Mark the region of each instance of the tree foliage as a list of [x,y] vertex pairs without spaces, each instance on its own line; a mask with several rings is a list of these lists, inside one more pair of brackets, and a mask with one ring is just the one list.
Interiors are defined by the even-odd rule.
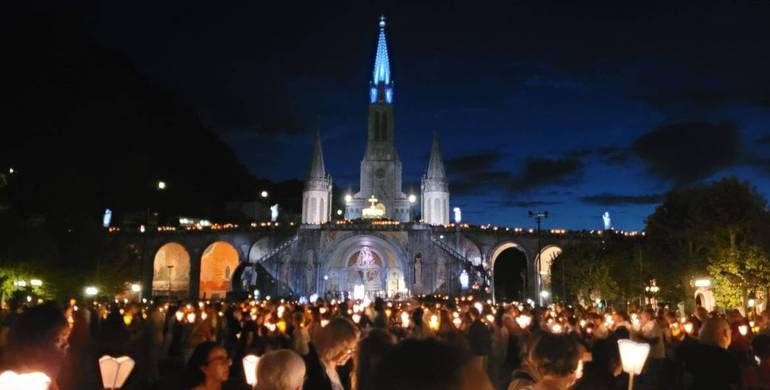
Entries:
[[770,283],[770,262],[765,251],[757,246],[743,246],[735,249],[724,248],[713,255],[708,266],[708,272],[716,287],[714,293],[717,305],[724,308],[742,307],[749,293],[760,291],[764,291]]

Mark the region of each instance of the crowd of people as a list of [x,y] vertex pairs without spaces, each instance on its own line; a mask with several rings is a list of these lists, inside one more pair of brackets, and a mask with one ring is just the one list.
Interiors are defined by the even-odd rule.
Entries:
[[[280,300],[247,300],[240,302],[69,301],[63,308],[53,303],[26,305],[4,312],[0,342],[0,371],[42,372],[52,379],[50,389],[74,390],[101,389],[102,383],[97,362],[100,356],[130,356],[136,364],[123,389],[249,389],[249,373],[256,377],[255,389],[328,389],[332,390],[367,389],[504,389],[513,390],[578,389],[627,389],[630,376],[624,372],[617,341],[625,338],[649,344],[650,350],[642,373],[634,378],[635,389],[770,389],[770,311],[745,315],[736,310],[709,313],[698,307],[689,317],[666,310],[558,306],[536,307],[531,303],[497,303],[472,296],[463,297],[427,296],[404,301],[358,300],[301,302]],[[251,354],[259,357],[254,373],[246,372],[241,360]]]

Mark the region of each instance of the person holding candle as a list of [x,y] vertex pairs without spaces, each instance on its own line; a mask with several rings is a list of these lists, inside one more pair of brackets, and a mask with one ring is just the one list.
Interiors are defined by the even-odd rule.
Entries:
[[752,341],[752,351],[756,359],[756,364],[751,365],[749,368],[743,370],[742,376],[745,390],[770,390],[770,335],[760,334],[755,337]]
[[68,341],[70,333],[70,327],[65,317],[64,312],[52,303],[45,304],[29,307],[12,322],[8,335],[8,342],[3,351],[0,366],[0,372],[11,370],[18,373],[41,372],[48,376],[51,380],[50,390],[59,390],[56,379],[67,353],[69,346]]
[[382,328],[373,328],[359,343],[355,366],[356,374],[354,377],[354,388],[357,390],[369,390],[374,388],[378,366],[386,354],[393,348],[396,343],[395,337]]
[[717,317],[707,318],[703,324],[700,331],[698,343],[690,345],[682,346],[678,352],[687,373],[686,377],[691,378],[685,385],[687,389],[738,389],[741,383],[740,371],[737,361],[727,350],[731,342],[731,332],[729,324],[725,319]]
[[385,356],[376,373],[374,390],[442,390],[446,389],[463,390],[492,390],[493,387],[486,374],[478,365],[474,363],[471,356],[465,351],[457,347],[431,339],[418,340],[408,339],[399,344]]
[[228,380],[230,367],[232,362],[229,358],[225,349],[214,342],[207,341],[198,344],[192,353],[187,365],[187,378],[190,382],[188,388],[194,390],[221,390],[223,384]]
[[319,328],[316,334],[312,335],[312,339],[308,354],[305,358],[307,377],[303,388],[310,390],[342,390],[347,388],[342,384],[349,381],[342,379],[336,369],[340,366],[344,366],[354,355],[359,335],[357,327],[350,321],[344,318],[335,318],[323,327]]
[[268,352],[261,357],[257,367],[257,390],[298,390],[302,389],[306,370],[302,357],[295,352],[287,349],[279,349]]
[[580,350],[578,344],[571,335],[563,334],[544,333],[534,342],[527,359],[532,369],[535,373],[534,383],[518,385],[510,384],[507,390],[566,390],[570,388],[578,377],[578,370],[580,358]]

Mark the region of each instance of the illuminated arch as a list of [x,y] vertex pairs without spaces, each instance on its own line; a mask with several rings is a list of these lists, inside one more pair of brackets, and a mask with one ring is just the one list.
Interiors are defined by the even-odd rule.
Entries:
[[218,298],[223,299],[232,288],[231,280],[235,271],[239,264],[239,255],[237,250],[230,244],[224,241],[217,241],[208,246],[203,253],[201,260],[200,274],[199,295],[202,298]]
[[186,249],[181,245],[174,242],[170,242],[165,244],[159,248],[154,257],[153,265],[152,296],[163,295],[176,296],[180,298],[184,298],[188,297],[190,276],[190,256]]
[[551,268],[554,260],[562,253],[562,249],[560,247],[553,245],[549,245],[542,249],[538,258],[539,265],[538,269],[544,286],[550,285],[551,281]]

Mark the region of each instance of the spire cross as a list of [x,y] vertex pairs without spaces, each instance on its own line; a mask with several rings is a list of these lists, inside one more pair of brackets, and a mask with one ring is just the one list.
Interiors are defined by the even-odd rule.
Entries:
[[371,195],[371,196],[368,200],[369,203],[371,203],[371,207],[374,208],[376,203],[379,200],[373,195]]

